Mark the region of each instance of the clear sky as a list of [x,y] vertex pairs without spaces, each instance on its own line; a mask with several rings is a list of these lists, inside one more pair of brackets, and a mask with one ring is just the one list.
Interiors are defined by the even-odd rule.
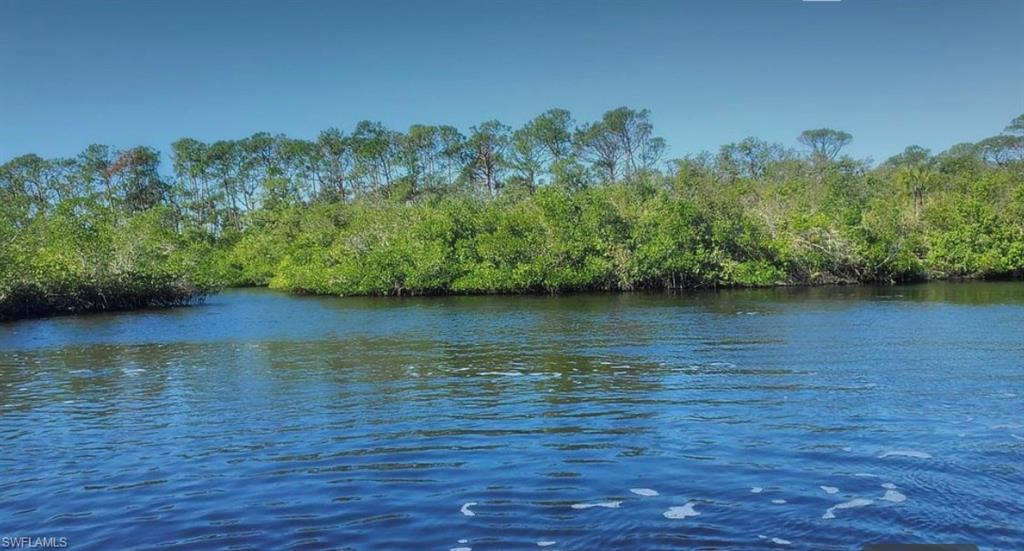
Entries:
[[816,2],[793,0],[729,1],[472,0],[462,1],[124,1],[120,2],[0,0],[0,162],[30,151],[46,156],[71,156],[89,144],[150,145],[166,151],[173,140],[187,136],[205,140],[243,137],[258,130],[310,138],[329,125],[349,129],[360,119],[378,120],[400,130],[413,123],[450,123],[463,128],[494,117],[514,127],[550,107],[565,107],[585,121],[619,105],[651,109],[657,133],[668,139],[672,157],[708,149],[752,135],[793,146],[800,130],[830,125],[853,133],[850,154],[881,160],[913,143],[937,150],[997,133],[1024,108],[1024,0],[915,0]]

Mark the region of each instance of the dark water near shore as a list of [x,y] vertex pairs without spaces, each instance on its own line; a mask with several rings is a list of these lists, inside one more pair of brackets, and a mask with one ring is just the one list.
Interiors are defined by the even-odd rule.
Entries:
[[598,295],[555,297],[467,297],[411,299],[344,299],[293,297],[266,291],[230,291],[194,308],[0,323],[0,536],[67,536],[71,549],[230,548],[455,549],[610,549],[769,548],[858,549],[866,542],[973,542],[985,549],[1024,549],[1024,283],[937,284],[891,288],[835,288],[709,292],[684,295]]

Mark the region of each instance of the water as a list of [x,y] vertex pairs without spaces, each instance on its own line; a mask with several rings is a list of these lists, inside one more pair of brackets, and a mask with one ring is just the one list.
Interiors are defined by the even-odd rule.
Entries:
[[1024,283],[960,283],[877,289],[849,288],[551,297],[469,297],[410,299],[350,299],[293,297],[266,291],[230,291],[194,308],[25,321],[0,325],[0,536],[67,537],[71,549],[183,548],[500,549],[860,548],[865,542],[974,542],[989,550],[1024,547]]

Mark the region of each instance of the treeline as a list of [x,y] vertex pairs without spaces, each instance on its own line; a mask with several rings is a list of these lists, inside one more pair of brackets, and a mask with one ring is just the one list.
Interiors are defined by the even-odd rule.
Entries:
[[877,165],[842,155],[853,136],[831,128],[802,132],[795,148],[751,138],[704,153],[666,161],[664,140],[655,135],[648,111],[618,108],[594,122],[578,124],[567,110],[552,109],[516,130],[492,120],[463,132],[451,126],[414,125],[404,133],[364,120],[348,132],[332,128],[310,141],[260,132],[244,139],[207,143],[187,138],[172,143],[171,173],[162,173],[159,152],[145,147],[122,150],[94,144],[72,159],[14,158],[0,168],[0,317],[188,302],[221,285],[267,285],[295,291],[346,295],[651,289],[727,285],[764,285],[910,281],[930,278],[1015,276],[1024,270],[1024,114],[999,134],[977,143],[963,143],[937,154],[915,146]]

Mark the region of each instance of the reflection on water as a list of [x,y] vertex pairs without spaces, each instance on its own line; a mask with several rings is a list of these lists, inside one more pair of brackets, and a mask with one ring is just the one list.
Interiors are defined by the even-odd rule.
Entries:
[[7,449],[0,456],[0,525],[3,535],[67,536],[73,548],[255,548],[447,549],[772,548],[852,549],[870,541],[974,542],[990,549],[1024,548],[1024,313],[1024,284],[1007,282],[872,288],[859,287],[709,292],[674,295],[592,295],[557,297],[464,297],[409,299],[345,299],[293,297],[266,291],[231,291],[197,308],[25,321],[0,325],[0,434]]

